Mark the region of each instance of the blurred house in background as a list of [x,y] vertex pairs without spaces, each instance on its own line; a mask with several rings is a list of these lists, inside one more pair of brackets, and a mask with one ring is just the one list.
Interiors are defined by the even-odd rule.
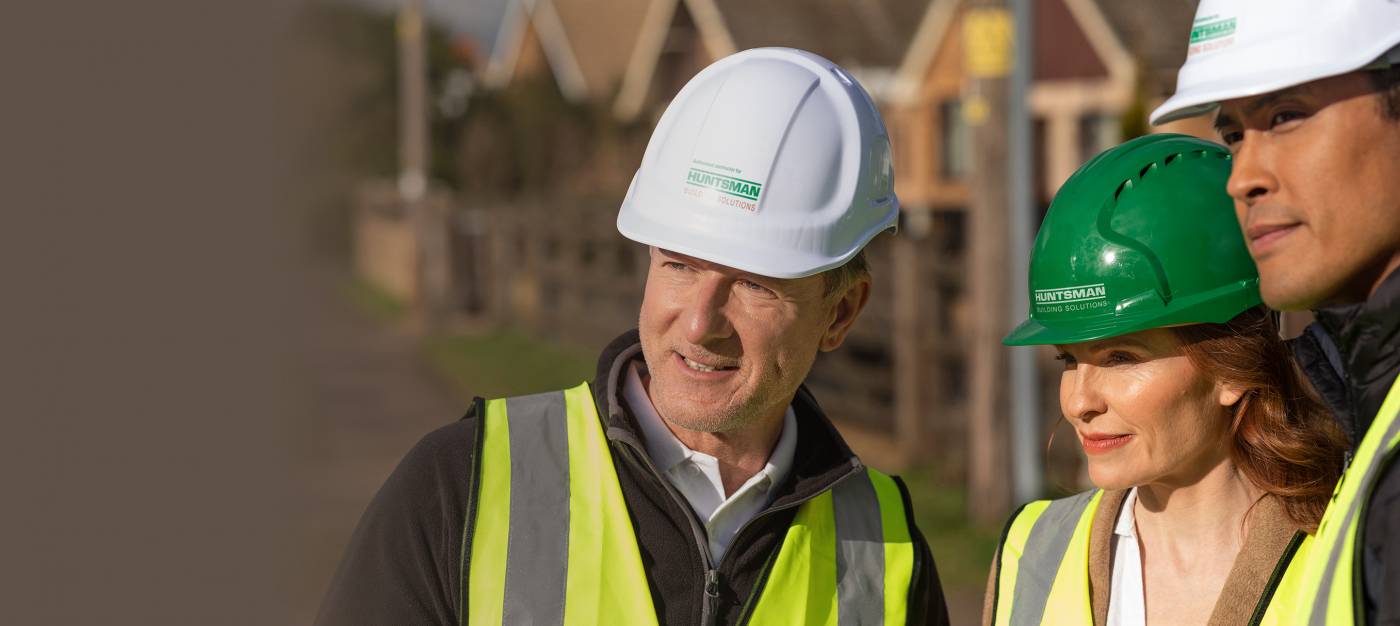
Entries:
[[[635,323],[647,261],[645,251],[618,236],[614,227],[616,212],[657,118],[680,87],[705,65],[736,51],[759,46],[792,46],[821,54],[846,67],[863,83],[884,110],[892,141],[903,212],[899,237],[880,236],[868,249],[877,289],[869,308],[842,349],[819,359],[809,383],[856,448],[885,468],[924,461],[952,480],[964,475],[968,399],[964,374],[971,313],[965,304],[967,175],[973,147],[962,96],[966,85],[963,0],[772,0],[512,0],[456,139],[457,189],[450,195],[454,282],[464,291],[459,314],[486,322],[518,326],[541,336],[597,347]],[[1035,64],[1029,106],[1034,118],[1035,169],[1042,210],[1058,187],[1085,159],[1120,141],[1150,131],[1145,116],[1173,88],[1195,4],[1189,0],[1124,3],[1111,0],[1039,0],[1035,1]],[[1072,487],[1077,477],[1078,452],[1067,446],[1051,453],[1052,482]],[[1044,416],[1058,416],[1054,363],[1045,363]],[[1197,120],[1171,130],[1211,136],[1208,125]]]

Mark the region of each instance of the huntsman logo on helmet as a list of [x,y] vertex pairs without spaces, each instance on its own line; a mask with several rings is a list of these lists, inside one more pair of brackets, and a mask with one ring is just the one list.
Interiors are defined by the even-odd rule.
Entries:
[[1029,271],[1030,317],[1003,340],[1006,345],[1064,344],[1095,340],[1165,326],[1196,323],[1223,323],[1260,302],[1257,272],[1245,246],[1225,185],[1231,170],[1231,156],[1221,145],[1182,135],[1163,134],[1138,138],[1102,153],[1081,167],[1058,191],[1035,239]]
[[794,279],[843,265],[881,231],[895,229],[900,205],[894,193],[890,145],[885,126],[871,98],[850,75],[830,61],[804,51],[782,48],[759,48],[729,56],[702,70],[681,89],[659,121],[618,215],[617,229],[629,239],[765,276]]

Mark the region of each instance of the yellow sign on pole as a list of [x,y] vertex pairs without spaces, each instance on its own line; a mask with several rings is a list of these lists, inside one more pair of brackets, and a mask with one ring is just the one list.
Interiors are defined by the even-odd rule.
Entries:
[[968,11],[963,20],[963,34],[965,65],[969,76],[975,78],[993,78],[1006,76],[1010,71],[1013,61],[1014,25],[1009,11],[1001,8],[977,8]]

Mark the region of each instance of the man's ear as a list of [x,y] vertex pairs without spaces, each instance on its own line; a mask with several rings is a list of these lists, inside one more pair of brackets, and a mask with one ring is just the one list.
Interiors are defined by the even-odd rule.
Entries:
[[819,345],[821,351],[828,352],[837,349],[843,342],[861,312],[868,302],[872,286],[872,281],[868,274],[852,282],[833,304],[830,321]]

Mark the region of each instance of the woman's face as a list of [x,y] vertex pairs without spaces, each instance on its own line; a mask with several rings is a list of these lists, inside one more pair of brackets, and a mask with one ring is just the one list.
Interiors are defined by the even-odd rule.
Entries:
[[1232,408],[1244,391],[1209,379],[1189,361],[1176,334],[1167,329],[1159,328],[1102,340],[1057,346],[1065,364],[1060,386],[1060,405],[1065,416],[1075,430],[1087,457],[1089,476],[1096,487],[1118,489],[1151,483],[1190,484],[1228,457]]

